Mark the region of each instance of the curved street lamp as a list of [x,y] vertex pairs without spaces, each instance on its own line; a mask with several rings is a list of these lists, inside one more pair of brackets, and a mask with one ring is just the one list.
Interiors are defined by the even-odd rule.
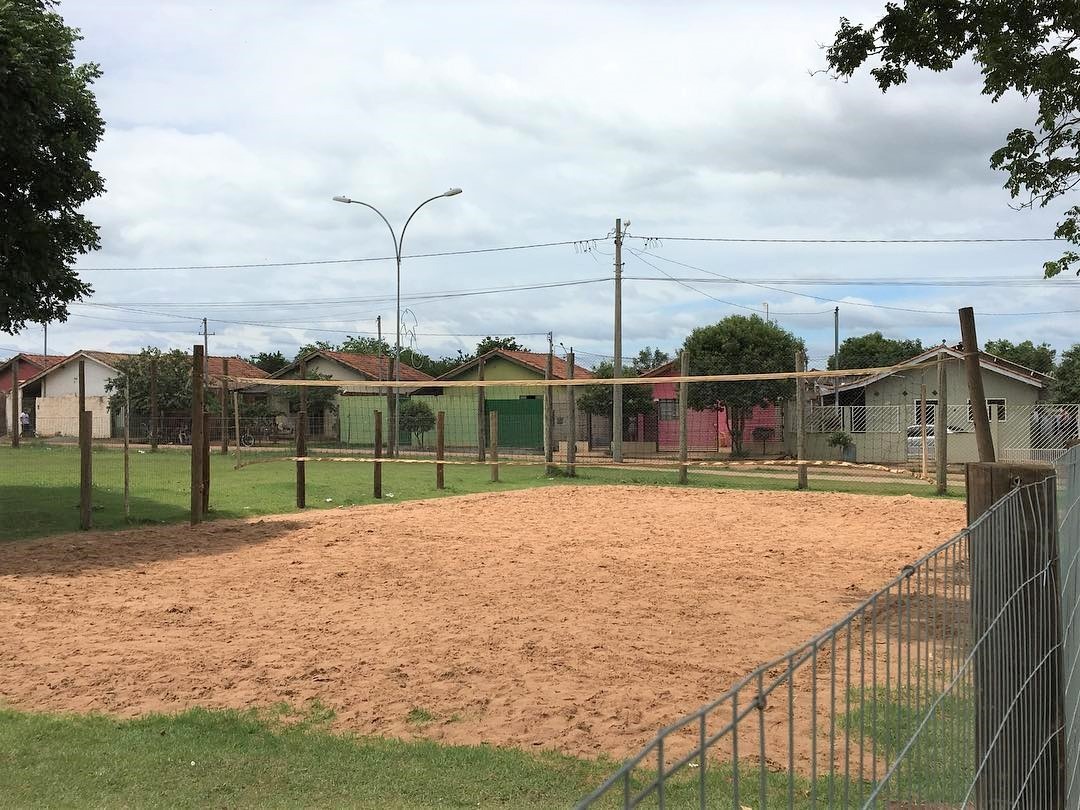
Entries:
[[[416,207],[405,221],[399,236],[384,214],[372,204],[341,195],[334,196],[333,200],[340,203],[361,205],[373,211],[383,220],[391,234],[394,246],[396,265],[396,300],[394,378],[395,382],[400,382],[401,326],[401,265],[403,241],[408,226],[414,216],[422,207],[435,200],[445,197],[451,197],[462,193],[462,189],[454,187],[442,193],[425,200]],[[398,410],[400,389],[395,387],[393,401],[394,408],[390,428],[390,447],[392,457],[397,455]]]

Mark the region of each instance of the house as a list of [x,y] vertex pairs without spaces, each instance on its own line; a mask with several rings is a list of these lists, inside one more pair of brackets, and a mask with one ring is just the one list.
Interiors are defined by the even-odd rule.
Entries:
[[[19,353],[0,363],[0,435],[7,435],[7,426],[12,416],[12,404],[10,394],[13,388],[21,387],[21,383],[39,374],[62,360],[64,356],[24,353]],[[21,403],[14,406],[21,409]],[[16,360],[18,369],[16,374]]]
[[[85,408],[93,414],[93,438],[109,438],[114,435],[113,422],[108,406],[109,395],[105,387],[107,380],[120,374],[117,364],[137,354],[81,350],[56,361],[21,384],[21,395],[31,414],[35,431],[40,436],[78,436],[79,361],[85,362]],[[267,377],[266,373],[239,357],[210,356],[207,363],[210,385],[219,385],[224,374],[224,362],[228,359],[230,376]]]
[[[652,395],[656,408],[655,414],[635,417],[642,424],[645,441],[649,439],[648,427],[651,421],[654,425],[655,446],[658,452],[677,452],[679,448],[678,384],[669,382],[662,382],[662,378],[679,376],[681,362],[677,359],[643,373],[641,378],[653,378],[657,380],[652,386]],[[732,441],[726,410],[723,406],[701,410],[687,409],[687,442],[689,452],[719,454],[731,451]],[[742,434],[742,444],[745,451],[782,452],[783,438],[782,408],[776,404],[754,406],[744,424]],[[764,442],[754,437],[755,430],[771,431],[771,437]]]
[[[540,387],[493,386],[484,388],[440,386],[441,382],[477,380],[544,380],[547,355],[535,352],[495,349],[460,365],[409,394],[409,399],[427,404],[433,412],[445,411],[445,444],[448,449],[476,448],[480,408],[480,391],[483,391],[484,413],[498,412],[498,442],[501,447],[540,451],[543,447],[543,411],[544,389]],[[339,399],[342,442],[354,444],[371,444],[372,413],[375,409],[385,411],[385,399],[377,396],[346,396]],[[555,387],[552,401],[555,414],[554,442],[567,441],[568,400],[565,386]],[[554,357],[553,362],[553,380],[566,380],[570,371],[565,359]],[[399,432],[399,447],[428,441],[426,436],[411,436],[404,430]],[[574,376],[579,379],[592,378],[592,372],[575,364]],[[584,439],[587,430],[583,415],[578,421],[578,440]],[[404,365],[401,378],[406,379]]]
[[[807,445],[811,457],[836,458],[836,451],[827,447],[826,436],[835,431],[847,432],[854,439],[856,460],[865,462],[896,463],[921,454],[921,387],[926,386],[925,414],[931,435],[935,424],[944,422],[948,430],[948,461],[954,463],[978,460],[962,347],[943,345],[928,349],[901,364],[918,367],[889,371],[842,382],[837,387],[826,386],[815,393],[808,408]],[[1058,414],[1062,406],[1051,406],[1045,401],[1052,377],[984,352],[979,359],[986,402],[991,419],[991,430],[1001,460],[1048,460],[1051,455],[1040,451],[1063,449],[1069,429],[1061,429]],[[939,419],[938,356],[944,357],[947,382],[947,418]],[[1075,406],[1066,406],[1073,415],[1071,434],[1076,435]],[[1045,446],[1061,444],[1061,449]]]
[[[394,378],[392,356],[353,353],[327,350],[314,350],[271,375],[271,379],[300,379],[300,360],[305,363],[306,371],[309,376],[314,374],[326,379],[357,382],[390,380]],[[312,436],[338,437],[341,432],[343,410],[350,411],[343,403],[357,397],[363,398],[366,421],[370,422],[370,414],[377,410],[386,413],[386,396],[382,391],[344,391],[338,396],[336,409],[326,409],[317,414],[309,414],[308,434]],[[400,369],[400,380],[405,381],[430,382],[434,377],[402,362]],[[273,391],[275,406],[287,414],[291,406],[280,388]],[[356,436],[365,435],[368,442],[374,441],[366,430]],[[345,442],[345,434],[339,437]]]

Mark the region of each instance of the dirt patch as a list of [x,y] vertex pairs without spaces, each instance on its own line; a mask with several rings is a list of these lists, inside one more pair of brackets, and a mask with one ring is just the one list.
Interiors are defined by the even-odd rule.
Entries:
[[550,488],[232,522],[57,538],[0,547],[0,701],[27,709],[101,711],[125,715],[193,706],[244,707],[318,699],[337,711],[337,725],[355,732],[557,749],[571,754],[625,756],[647,741],[657,729],[723,692],[748,670],[813,635],[963,524],[962,503],[838,494],[590,486]]

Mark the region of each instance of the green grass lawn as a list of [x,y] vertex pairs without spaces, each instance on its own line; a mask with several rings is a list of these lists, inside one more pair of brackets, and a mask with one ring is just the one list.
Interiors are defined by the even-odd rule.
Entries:
[[[21,448],[0,447],[0,540],[22,539],[78,530],[79,455],[76,446],[26,442]],[[95,528],[114,529],[134,524],[180,522],[188,519],[190,477],[188,452],[165,447],[155,454],[134,447],[130,455],[130,521],[125,521],[122,505],[123,455],[119,449],[98,447],[92,454],[94,475],[93,520]],[[385,464],[383,468],[384,502],[565,484],[614,484],[675,485],[676,472],[634,469],[579,468],[577,478],[548,477],[542,466],[505,466],[499,484],[492,484],[487,466],[446,466],[446,490],[435,490],[433,464]],[[232,518],[295,511],[295,464],[267,459],[235,471],[232,457],[211,456],[211,518]],[[307,464],[307,507],[326,508],[376,503],[372,495],[372,465],[364,462],[314,462]],[[886,495],[930,495],[930,487],[915,480],[899,478],[882,483],[815,479],[811,469],[811,487],[819,490]],[[794,490],[794,478],[758,475],[721,476],[690,470],[690,487],[778,490]]]

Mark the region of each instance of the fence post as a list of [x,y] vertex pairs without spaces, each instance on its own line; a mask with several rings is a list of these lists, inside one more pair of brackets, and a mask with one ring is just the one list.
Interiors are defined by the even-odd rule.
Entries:
[[970,306],[959,310],[959,316],[963,343],[965,368],[979,455],[980,462],[994,462],[996,458],[985,401],[985,396],[981,368],[981,359],[977,338],[974,311]]
[[[445,452],[445,412],[440,410],[436,415],[436,456],[437,462],[441,462],[444,458]],[[436,463],[436,486],[438,490],[444,489],[444,464],[440,463]]]
[[498,442],[498,414],[496,410],[489,413],[489,429],[491,472],[491,483],[499,483]]
[[[295,452],[298,457],[306,457],[307,405],[307,395],[306,386],[300,385],[300,408],[296,428],[296,445]],[[306,507],[306,462],[298,460],[296,464],[296,507],[302,509]],[[302,359],[299,364],[299,373],[301,381],[306,379],[306,362]]]
[[125,521],[129,521],[130,515],[129,491],[130,487],[130,458],[129,454],[130,442],[130,390],[129,379],[125,377],[124,429],[123,438],[123,505]]
[[233,414],[235,429],[235,440],[236,444],[235,457],[236,455],[235,469],[238,470],[241,468],[241,438],[240,427],[239,404],[239,399],[237,390],[232,392],[233,406]]
[[[479,386],[477,390],[477,428],[478,450],[478,460],[482,462],[486,460],[485,424],[486,398],[484,386]],[[482,382],[484,380],[485,368],[485,362],[482,357],[478,363],[477,376],[477,380]]]
[[93,428],[92,413],[85,410],[85,361],[80,359],[79,364],[78,397],[79,409],[78,429],[80,453],[80,527],[84,530],[89,530],[92,525],[92,435]]
[[[798,462],[797,467],[797,490],[808,490],[808,473],[805,461],[805,428],[806,424],[805,409],[805,380],[801,377],[796,377],[796,399],[795,408],[796,430],[796,457]],[[805,372],[806,358],[804,352],[801,348],[796,350],[796,372]]]
[[[1002,498],[1018,498],[1017,506],[1005,515],[991,517],[989,526],[1007,536],[988,536],[976,531],[969,541],[971,576],[971,628],[974,686],[976,780],[975,807],[1065,807],[1064,705],[1062,671],[1063,632],[1059,598],[1058,533],[1054,467],[1035,463],[977,462],[967,465],[967,513],[969,526]],[[1023,740],[1036,741],[1028,749],[1037,761],[1024,761],[1017,753],[1025,748]],[[1015,793],[1026,782],[1026,796]]]
[[150,359],[149,382],[150,436],[151,452],[157,452],[160,428],[158,406],[158,358],[155,353]]
[[12,363],[11,370],[11,401],[12,406],[11,423],[12,427],[11,434],[11,446],[17,449],[20,445],[20,436],[21,430],[20,409],[19,370],[19,360],[17,354]]
[[926,399],[927,395],[927,386],[923,383],[920,387],[919,419],[921,434],[921,477],[926,480],[928,472],[928,446],[927,423],[926,413],[927,407]]
[[936,464],[936,494],[941,495],[946,494],[947,488],[948,440],[948,427],[949,423],[948,414],[947,371],[944,352],[938,354],[937,378],[938,400],[936,422],[934,431]]
[[[679,423],[678,427],[679,449],[679,458],[680,464],[678,478],[678,484],[686,484],[688,480],[688,383],[684,381],[679,384]],[[680,376],[685,377],[689,375],[689,355],[684,349],[680,354]]]
[[209,510],[211,487],[211,468],[210,437],[211,415],[208,410],[204,410],[202,419],[203,429],[202,454],[203,458],[202,473],[203,477],[202,500],[202,516],[208,515]]
[[221,413],[221,455],[227,455],[229,450],[228,397],[229,386],[227,378],[229,373],[229,360],[226,356],[223,360],[223,374],[220,385]]
[[[567,474],[570,478],[576,476],[575,464],[576,457],[576,389],[570,384],[567,388],[568,411],[567,418],[568,437],[567,446]],[[566,374],[567,380],[573,380],[575,364],[573,351],[571,349],[566,358],[567,370]],[[613,424],[612,430],[616,430]]]
[[192,362],[191,444],[191,490],[190,519],[191,525],[196,525],[201,521],[203,501],[202,492],[204,487],[202,446],[203,442],[203,400],[204,396],[203,383],[203,345],[195,345],[193,349]]
[[546,465],[545,472],[549,477],[554,471],[553,460],[554,414],[553,389],[550,383],[553,377],[553,351],[549,346],[545,366],[545,378],[549,383],[545,388],[544,403],[544,423],[543,428],[545,461]]
[[374,456],[373,493],[375,499],[382,499],[382,464],[380,460],[382,456],[382,411],[374,410]]

